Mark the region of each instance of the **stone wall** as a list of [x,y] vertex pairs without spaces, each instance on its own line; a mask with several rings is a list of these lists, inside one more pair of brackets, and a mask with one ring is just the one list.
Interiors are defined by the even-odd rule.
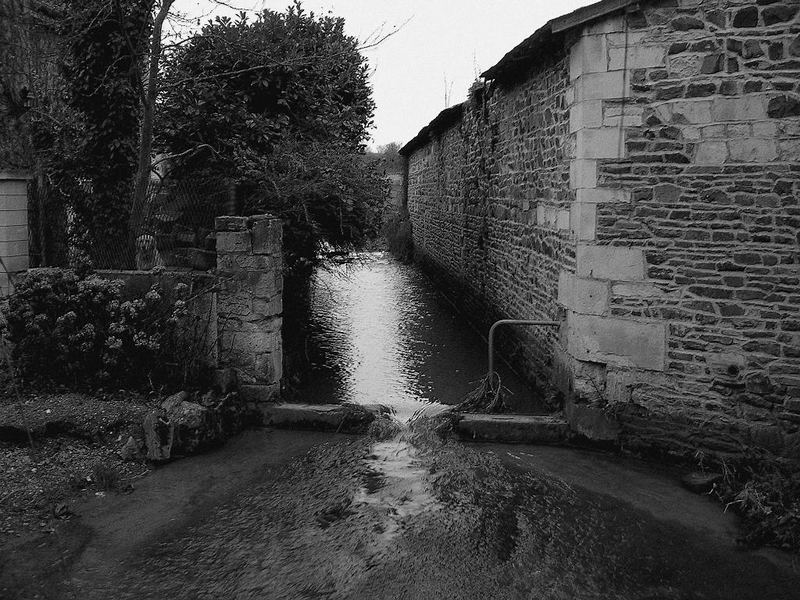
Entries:
[[216,236],[217,268],[210,273],[185,269],[158,269],[151,271],[100,271],[102,276],[125,281],[123,292],[130,297],[141,297],[154,284],[158,283],[168,297],[179,283],[188,287],[189,315],[182,334],[187,336],[187,347],[204,354],[204,361],[210,369],[216,369],[215,379],[224,387],[235,383],[242,398],[259,403],[278,399],[282,374],[282,295],[283,291],[282,264],[282,222],[278,219],[265,214],[251,217],[218,217],[215,224]]
[[619,11],[560,32],[563,56],[551,48],[529,54],[529,70],[509,81],[488,81],[482,104],[470,103],[460,121],[410,152],[408,201],[422,258],[505,317],[564,318],[558,339],[528,339],[525,355],[531,372],[556,384],[566,394],[570,419],[580,407],[596,407],[622,424],[622,444],[690,455],[696,451],[735,454],[755,445],[787,456],[800,454],[800,110],[800,45],[797,2],[744,2],[737,0],[640,2],[641,9],[624,16]]
[[217,273],[220,280],[217,298],[217,310],[219,322],[219,368],[232,368],[236,373],[240,392],[247,400],[268,401],[276,399],[279,393],[283,358],[281,333],[283,305],[282,248],[282,224],[279,219],[265,215],[250,217],[216,217],[217,241]]
[[[594,311],[574,310],[578,331],[567,338],[566,359],[587,359],[598,364],[606,401],[618,405],[627,443],[646,443],[689,452],[700,447],[719,452],[738,452],[752,445],[795,456],[800,452],[800,336],[797,332],[800,307],[798,258],[800,146],[800,41],[797,24],[798,3],[710,2],[649,3],[625,22],[622,17],[608,18],[599,26],[584,28],[572,49],[576,143],[574,169],[593,204],[595,235],[579,253],[577,277],[603,290],[604,300]],[[614,332],[626,331],[640,360],[630,363],[579,342],[601,324],[605,328],[618,319]],[[608,90],[589,99],[585,88]],[[597,257],[604,257],[605,269],[596,270]]]
[[[504,86],[475,86],[458,122],[433,136],[432,141],[409,156],[408,207],[411,217],[415,249],[420,259],[448,289],[452,298],[485,330],[498,318],[558,320],[560,309],[555,300],[559,272],[574,262],[568,207],[572,197],[566,156],[569,121],[564,95],[569,82],[568,57],[563,53],[538,66],[521,81]],[[547,328],[498,330],[501,353],[518,365],[533,367],[525,370],[532,380],[544,387],[551,380],[552,358],[557,332]]]

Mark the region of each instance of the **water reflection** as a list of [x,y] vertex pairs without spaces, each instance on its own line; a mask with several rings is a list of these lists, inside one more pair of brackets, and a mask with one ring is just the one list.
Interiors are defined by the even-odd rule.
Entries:
[[[453,312],[426,277],[415,266],[402,264],[381,253],[362,255],[358,263],[317,272],[313,286],[311,353],[315,368],[311,380],[303,392],[309,401],[326,402],[380,403],[389,406],[401,421],[408,421],[414,413],[433,404],[456,404],[473,388],[486,371],[486,344],[461,317]],[[530,388],[511,372],[501,366],[500,371],[504,383],[513,393],[510,401],[516,412],[542,412]]]

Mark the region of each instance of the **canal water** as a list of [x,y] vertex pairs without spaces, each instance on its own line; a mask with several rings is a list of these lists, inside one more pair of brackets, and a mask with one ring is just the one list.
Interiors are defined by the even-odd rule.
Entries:
[[[375,515],[379,521],[373,544],[375,549],[388,546],[409,520],[421,514],[439,510],[441,506],[433,492],[430,479],[418,456],[419,450],[410,440],[412,423],[421,416],[433,416],[462,401],[487,372],[487,343],[436,289],[434,283],[415,266],[401,263],[385,253],[360,254],[354,262],[318,270],[312,285],[311,321],[309,355],[312,359],[313,371],[303,395],[310,401],[332,403],[380,404],[389,408],[398,427],[397,433],[375,443],[362,463],[362,484],[351,499],[352,505]],[[508,406],[519,412],[533,413],[542,411],[532,389],[503,364],[498,371],[507,390]]]
[[[434,283],[415,266],[400,263],[384,253],[361,254],[355,262],[320,270],[315,276],[312,289],[312,322],[308,352],[313,364],[313,374],[300,396],[311,402],[350,402],[362,404],[382,404],[390,407],[400,421],[408,421],[416,412],[436,410],[436,406],[456,404],[475,388],[487,372],[487,345],[485,339],[459,314],[436,288]],[[519,377],[498,360],[498,370],[502,383],[509,391],[506,402],[513,412],[532,414],[545,412],[531,388]]]

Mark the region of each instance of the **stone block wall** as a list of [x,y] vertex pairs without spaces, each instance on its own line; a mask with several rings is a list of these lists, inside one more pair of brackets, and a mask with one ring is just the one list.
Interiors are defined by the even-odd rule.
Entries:
[[[408,157],[408,207],[411,218],[414,242],[418,257],[484,331],[498,318],[557,320],[561,309],[555,300],[560,271],[575,261],[568,208],[574,195],[569,186],[569,167],[566,157],[569,128],[569,118],[564,95],[569,83],[569,67],[566,53],[548,58],[545,65],[535,65],[526,78],[503,86],[478,86],[472,90],[461,119]],[[522,366],[533,381],[546,388],[551,378],[553,349],[558,333],[551,328],[507,328],[497,333],[503,355]]]
[[560,358],[572,387],[612,405],[623,427],[623,442],[687,454],[699,450],[733,454],[755,446],[788,455],[800,454],[800,337],[795,326],[800,312],[798,252],[800,225],[800,32],[796,20],[800,4],[684,0],[643,3],[641,12],[615,16],[582,28],[571,42],[573,156],[571,161],[580,215],[588,201],[593,231],[579,241],[576,273],[565,277],[559,298],[568,310],[566,334]]
[[659,0],[640,3],[627,14],[618,11],[560,32],[563,55],[552,46],[530,53],[526,70],[515,77],[487,81],[479,103],[474,94],[461,119],[409,153],[408,194],[416,243],[423,257],[485,310],[506,317],[561,318],[564,323],[558,335],[528,338],[522,353],[530,372],[562,389],[570,406],[597,406],[620,421],[622,444],[690,455],[697,451],[738,454],[754,446],[788,456],[800,456],[800,20],[800,2],[724,0]]
[[282,377],[282,296],[283,290],[282,265],[282,222],[278,219],[265,214],[251,217],[217,217],[215,225],[217,233],[217,270],[218,284],[217,301],[219,369],[229,368],[235,371],[240,393],[249,401],[268,401],[276,399],[280,391],[280,381]]

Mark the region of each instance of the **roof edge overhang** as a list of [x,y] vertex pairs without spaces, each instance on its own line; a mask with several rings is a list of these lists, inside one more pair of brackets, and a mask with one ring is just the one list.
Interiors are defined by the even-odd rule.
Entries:
[[496,64],[482,73],[481,77],[491,80],[500,79],[505,75],[519,72],[520,64],[526,61],[553,42],[556,36],[567,31],[617,12],[626,10],[631,6],[637,6],[640,0],[601,0],[601,1],[578,9],[566,15],[550,20],[500,59]]
[[415,150],[424,145],[435,136],[440,134],[461,120],[465,105],[461,103],[442,110],[427,126],[423,127],[417,135],[399,150],[399,154],[403,156],[408,156]]
[[[519,75],[530,63],[530,59],[560,40],[564,32],[615,13],[627,10],[631,7],[639,5],[640,0],[601,0],[601,1],[578,9],[566,15],[550,20],[506,54],[493,66],[480,74],[484,80],[501,80]],[[413,151],[427,143],[432,137],[442,132],[460,120],[463,113],[463,104],[444,109],[426,126],[421,129],[417,135],[400,149],[399,153],[404,156],[409,156]]]

